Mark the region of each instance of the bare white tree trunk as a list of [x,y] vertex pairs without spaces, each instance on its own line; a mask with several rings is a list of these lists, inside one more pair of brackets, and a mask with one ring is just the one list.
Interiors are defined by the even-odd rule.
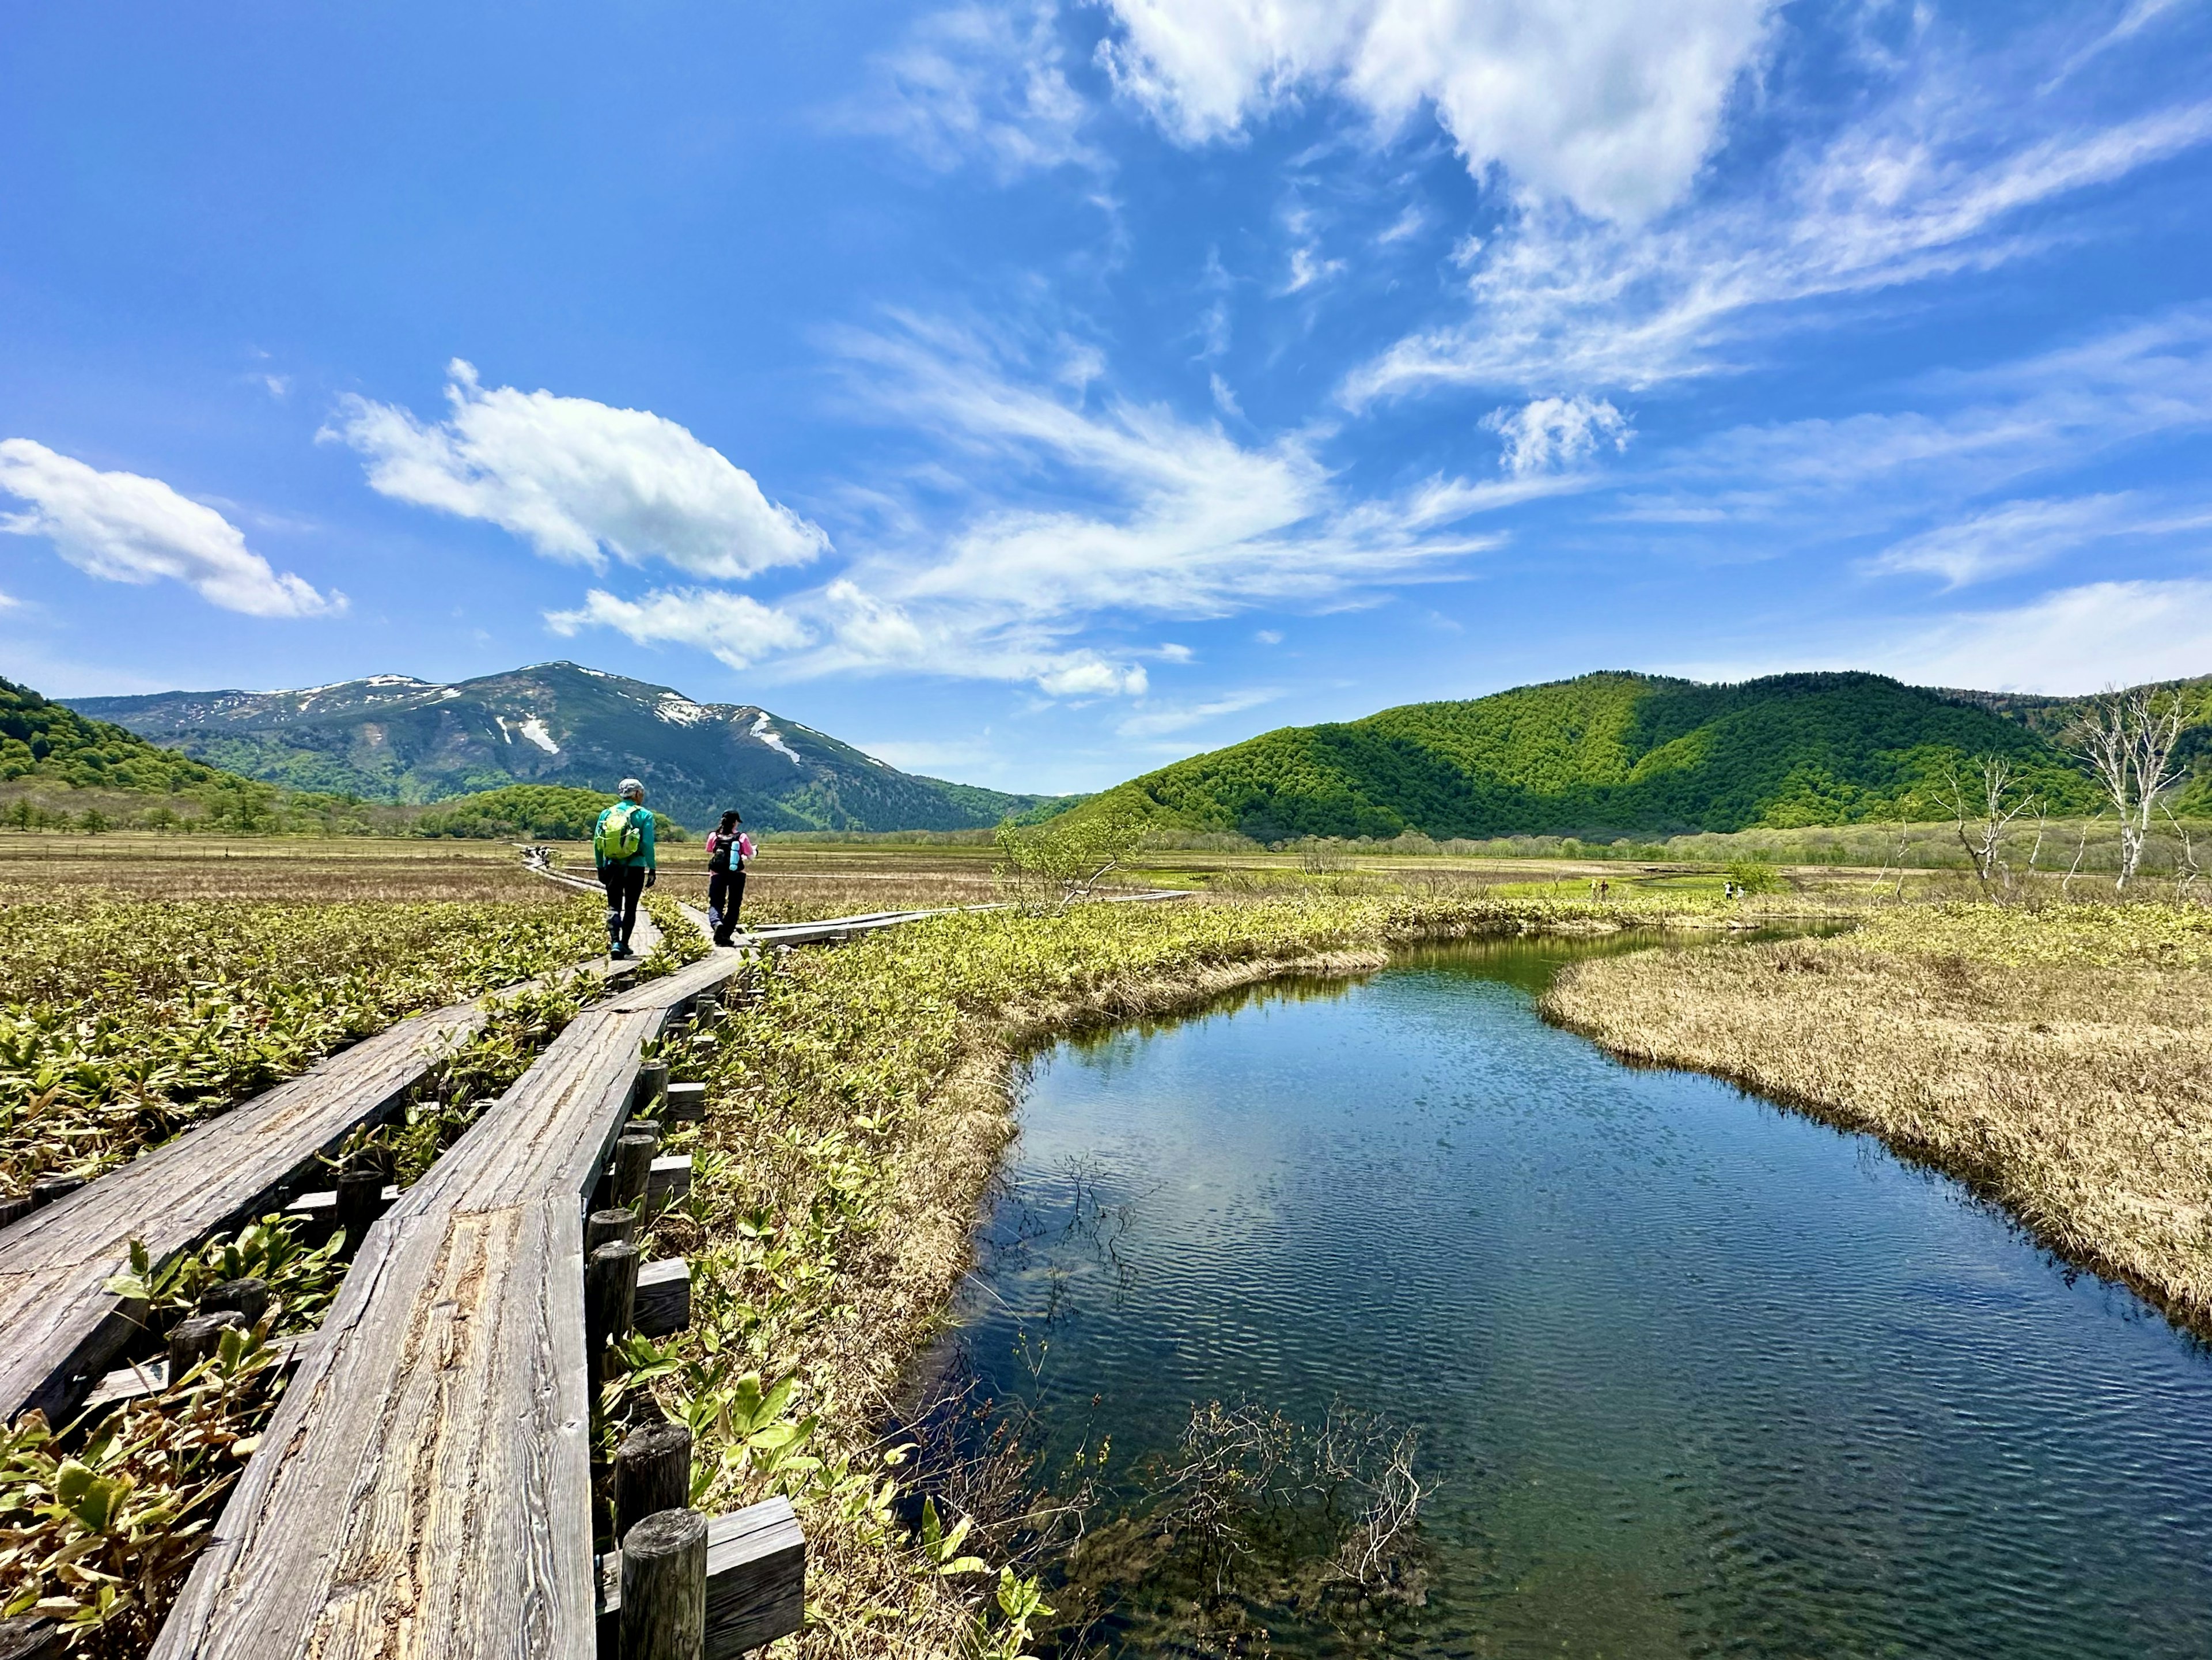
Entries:
[[2160,794],[2181,775],[2172,755],[2185,721],[2185,705],[2179,696],[2160,696],[2147,688],[2126,692],[2109,688],[2096,696],[2064,735],[2112,805],[2119,821],[2120,867],[2115,891],[2122,892],[2137,873]]
[[2000,839],[2014,820],[2030,810],[2039,810],[2033,795],[2014,795],[2015,786],[2009,762],[2003,756],[1990,754],[1975,757],[1976,778],[1963,781],[1954,768],[1947,773],[1948,799],[1960,844],[1967,853],[1984,892],[1988,893],[2000,863]]

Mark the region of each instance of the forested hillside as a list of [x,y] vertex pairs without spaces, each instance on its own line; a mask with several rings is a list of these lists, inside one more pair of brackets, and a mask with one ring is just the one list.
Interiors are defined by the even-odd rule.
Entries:
[[1410,704],[1351,722],[1283,729],[1144,775],[1103,797],[1177,828],[1239,832],[1267,842],[1306,836],[1387,837],[1411,829],[1439,837],[1523,834],[1609,837],[1940,817],[1945,771],[1982,752],[2007,755],[2056,812],[2093,810],[2094,795],[2077,768],[2042,734],[1990,710],[1870,673],[1790,673],[1727,686],[1610,672],[1464,702]]
[[0,678],[0,781],[32,777],[49,779],[76,787],[170,793],[217,782],[224,776],[216,769],[153,745],[122,727],[88,718],[24,686]]

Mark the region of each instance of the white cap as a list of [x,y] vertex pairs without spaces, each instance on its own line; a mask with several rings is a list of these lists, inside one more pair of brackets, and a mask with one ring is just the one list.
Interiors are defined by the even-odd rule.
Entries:
[[618,787],[617,795],[623,797],[635,797],[641,800],[646,791],[641,781],[635,778],[624,778]]

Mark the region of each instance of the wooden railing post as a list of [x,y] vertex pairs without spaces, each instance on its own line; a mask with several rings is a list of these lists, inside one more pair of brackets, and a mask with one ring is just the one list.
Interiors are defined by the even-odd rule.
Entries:
[[639,1218],[635,1211],[624,1208],[593,1211],[586,1217],[584,1246],[587,1256],[603,1244],[617,1242],[635,1243]]
[[612,1207],[636,1209],[643,1206],[653,1163],[659,1145],[656,1136],[624,1134],[616,1140],[611,1183],[611,1198]]
[[650,1514],[629,1529],[623,1538],[620,1651],[623,1660],[703,1660],[705,1648],[708,1546],[708,1520],[701,1512],[678,1508]]
[[653,1423],[632,1430],[619,1444],[615,1454],[615,1505],[617,1529],[624,1529],[657,1511],[687,1508],[690,1504],[694,1438],[688,1426],[673,1423]]

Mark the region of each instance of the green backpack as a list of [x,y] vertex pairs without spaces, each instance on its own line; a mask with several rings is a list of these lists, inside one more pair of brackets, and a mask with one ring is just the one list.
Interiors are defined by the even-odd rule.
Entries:
[[619,804],[604,814],[595,828],[593,846],[599,862],[628,861],[642,851],[643,834],[638,820],[646,809],[629,804]]

